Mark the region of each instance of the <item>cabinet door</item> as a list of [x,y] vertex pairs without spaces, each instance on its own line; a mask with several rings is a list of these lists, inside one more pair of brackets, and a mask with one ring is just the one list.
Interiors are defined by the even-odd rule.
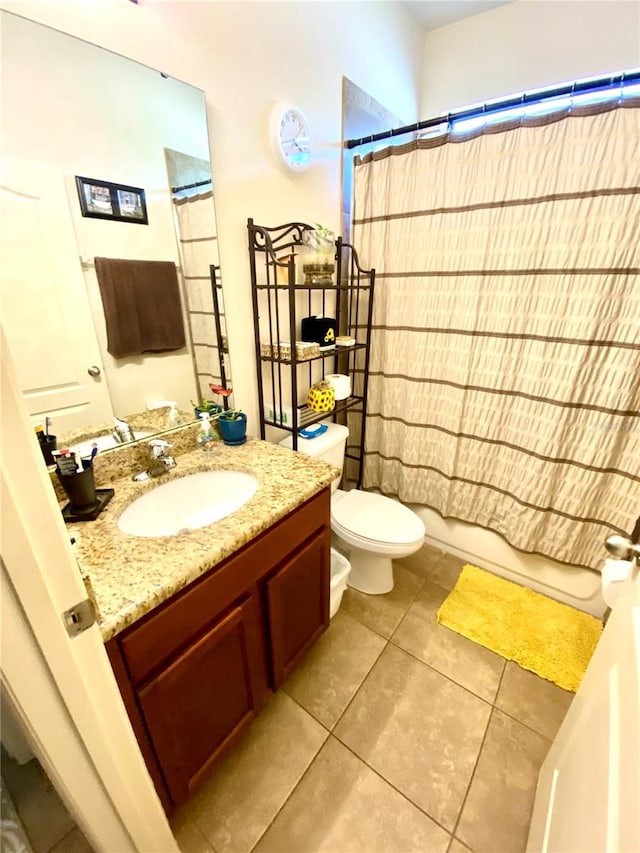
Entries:
[[188,648],[138,693],[138,697],[151,739],[173,801],[178,804],[185,800],[198,786],[211,768],[222,750],[233,742],[255,716],[259,681],[255,668],[262,661],[256,600],[250,597],[239,604]]
[[330,544],[330,532],[328,528],[323,528],[289,558],[266,583],[266,595],[271,653],[273,686],[275,690],[282,684],[299,660],[327,627],[329,622]]

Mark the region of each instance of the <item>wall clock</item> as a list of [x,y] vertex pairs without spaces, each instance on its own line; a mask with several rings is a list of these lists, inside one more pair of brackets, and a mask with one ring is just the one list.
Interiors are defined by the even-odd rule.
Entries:
[[292,105],[280,103],[273,108],[270,121],[270,130],[271,144],[275,153],[286,167],[295,172],[302,172],[309,167],[311,160],[311,139],[309,125],[304,113],[297,107]]

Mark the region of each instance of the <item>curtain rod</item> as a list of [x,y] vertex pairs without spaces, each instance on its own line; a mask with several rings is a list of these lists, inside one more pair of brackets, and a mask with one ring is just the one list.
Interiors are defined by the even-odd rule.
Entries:
[[356,139],[347,140],[345,146],[348,150],[361,145],[398,136],[436,126],[452,120],[496,112],[512,106],[522,105],[534,101],[540,101],[557,96],[606,87],[613,86],[618,83],[640,81],[640,69],[587,80],[578,81],[560,86],[506,98],[486,104],[456,111],[409,125],[381,132],[368,136]]
[[211,179],[207,179],[201,181],[181,186],[175,187],[171,187],[172,194],[189,189],[195,188],[209,184],[212,182]]

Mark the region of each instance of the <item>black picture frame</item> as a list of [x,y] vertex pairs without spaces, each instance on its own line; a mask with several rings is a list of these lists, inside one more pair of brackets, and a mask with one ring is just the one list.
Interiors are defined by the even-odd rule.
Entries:
[[90,218],[118,221],[144,225],[148,225],[148,219],[144,189],[76,175],[75,179],[78,192],[82,216]]

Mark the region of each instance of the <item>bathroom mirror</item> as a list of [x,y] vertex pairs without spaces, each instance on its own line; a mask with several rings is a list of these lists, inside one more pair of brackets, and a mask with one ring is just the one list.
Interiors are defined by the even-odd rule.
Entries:
[[[230,389],[231,383],[215,217],[204,92],[165,74],[55,30],[3,11],[1,15],[2,111],[2,218],[2,320],[30,415],[35,425],[50,416],[53,433],[65,437],[113,431],[112,417],[134,418],[139,431],[146,436],[176,424],[167,421],[165,401],[175,401],[182,421],[195,419],[192,402],[204,397],[222,405],[226,399],[209,391],[209,383]],[[105,317],[94,261],[95,257],[151,261],[172,261],[177,267],[186,343],[182,349],[115,358],[108,353]],[[75,176],[143,189],[149,223],[83,217]],[[154,312],[157,308],[150,299],[143,309]],[[148,418],[144,413],[160,405]]]

